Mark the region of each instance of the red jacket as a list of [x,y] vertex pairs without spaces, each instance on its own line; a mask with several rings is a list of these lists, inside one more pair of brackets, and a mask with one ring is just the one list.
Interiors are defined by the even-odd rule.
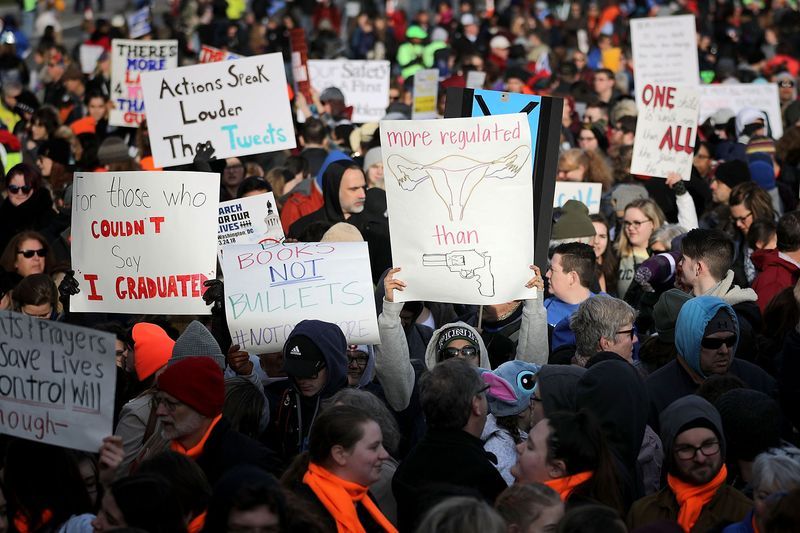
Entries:
[[756,250],[752,255],[752,261],[758,273],[752,286],[758,296],[757,302],[762,314],[769,303],[775,295],[785,288],[794,286],[800,277],[800,269],[795,264],[780,257],[777,249],[770,250]]
[[289,229],[294,222],[306,215],[316,211],[322,207],[324,203],[323,195],[318,189],[313,178],[309,182],[309,193],[305,194],[302,190],[301,186],[297,186],[298,191],[292,191],[286,200],[280,212],[280,216],[284,232],[288,234]]

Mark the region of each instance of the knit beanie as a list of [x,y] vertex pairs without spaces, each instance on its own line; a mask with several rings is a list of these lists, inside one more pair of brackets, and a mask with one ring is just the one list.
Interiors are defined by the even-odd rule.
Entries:
[[[738,336],[738,323],[732,307],[719,298],[711,296],[698,296],[691,299],[684,304],[678,315],[675,328],[675,345],[678,353],[693,371],[703,378],[707,377],[701,368],[700,361],[701,342],[704,337],[709,334],[707,327],[711,321],[718,317],[718,312],[722,310],[727,314],[727,318],[733,326],[733,332]],[[734,357],[737,345],[730,350],[730,358]],[[711,330],[724,331],[720,327],[712,326]]]
[[132,333],[134,344],[134,365],[138,380],[143,381],[167,364],[170,359],[175,343],[162,328],[154,324],[141,322],[133,326]]
[[98,160],[101,165],[107,165],[113,163],[126,162],[131,160],[127,146],[121,138],[112,136],[105,139],[101,144],[98,150]]
[[774,189],[776,185],[773,165],[762,160],[750,161],[749,170],[753,181],[766,191]]
[[185,358],[198,356],[211,358],[221,370],[225,368],[225,358],[217,342],[205,326],[197,321],[192,321],[180,336],[173,347],[172,356],[169,361],[170,367]]
[[42,157],[46,157],[50,159],[54,162],[66,166],[70,165],[71,151],[69,143],[63,139],[55,138],[44,141],[40,147],[38,155]]
[[340,222],[335,224],[324,233],[320,241],[321,242],[362,242],[365,240],[357,227],[346,222]]
[[708,322],[704,330],[704,337],[706,337],[717,333],[724,332],[736,333],[736,328],[733,322],[733,318],[724,308],[720,308],[712,318]]
[[363,169],[366,173],[373,165],[379,164],[383,162],[382,158],[382,154],[381,147],[377,146],[372,148],[365,153],[363,164]]
[[616,186],[612,191],[612,204],[616,212],[623,212],[628,204],[638,199],[649,199],[649,194],[647,190],[644,186],[637,184],[632,184],[624,183]]
[[594,236],[596,232],[589,215],[587,206],[581,202],[572,199],[567,201],[561,209],[561,215],[553,226],[552,230],[551,239],[558,240],[575,239]]
[[225,396],[224,378],[221,370],[216,363],[207,357],[186,357],[175,363],[168,366],[156,381],[158,389],[169,394],[181,402],[187,405],[202,415],[208,417],[214,417],[222,413]]
[[766,154],[771,157],[773,157],[775,153],[775,141],[769,137],[763,136],[753,136],[748,142],[746,149],[746,154],[749,160],[753,154]]
[[727,459],[734,460],[741,459],[747,461],[753,461],[757,455],[773,447],[780,445],[781,435],[781,411],[776,401],[763,392],[747,389],[735,389],[722,394],[714,404],[721,416],[725,438],[728,444],[728,454]]
[[750,180],[750,170],[745,162],[737,160],[732,160],[720,164],[716,170],[714,178],[732,189],[738,184],[746,182]]
[[659,340],[665,343],[674,343],[674,338],[675,324],[680,311],[684,303],[691,299],[692,295],[685,292],[679,289],[670,289],[662,294],[655,305],[653,310],[653,314],[655,325]]
[[480,344],[474,332],[468,328],[460,326],[453,326],[441,331],[437,340],[437,351],[440,351],[448,345],[451,341],[459,339],[465,340],[477,349],[480,350]]
[[516,415],[520,413],[530,406],[530,399],[534,391],[536,382],[536,376],[541,368],[540,365],[517,360],[504,362],[493,371],[482,369],[477,369],[481,374],[483,380],[489,387],[487,395],[490,411],[495,417],[502,417]]

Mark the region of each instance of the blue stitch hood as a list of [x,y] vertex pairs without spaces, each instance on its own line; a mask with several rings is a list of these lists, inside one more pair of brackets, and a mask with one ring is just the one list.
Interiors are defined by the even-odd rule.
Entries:
[[731,306],[719,298],[710,296],[699,296],[689,300],[683,305],[676,321],[675,334],[675,345],[678,353],[693,371],[703,378],[707,377],[703,372],[700,365],[700,358],[701,342],[708,323],[720,309],[725,309],[733,321],[737,338],[737,343],[731,350],[731,360],[734,356],[738,345],[739,327],[737,317]]

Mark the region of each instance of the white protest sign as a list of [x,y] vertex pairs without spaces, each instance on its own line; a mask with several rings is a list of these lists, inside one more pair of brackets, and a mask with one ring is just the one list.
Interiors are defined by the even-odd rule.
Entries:
[[638,114],[630,173],[634,174],[666,178],[672,172],[680,174],[683,180],[690,180],[691,174],[699,108],[699,96],[697,87],[661,85],[647,83],[637,91],[639,116]]
[[285,237],[273,193],[265,193],[220,203],[218,214],[218,246],[236,244],[259,244],[265,242],[282,242]]
[[693,15],[682,15],[678,16],[637,18],[630,21],[635,87],[640,88],[647,82],[669,85],[697,86],[700,82],[699,74],[695,20]]
[[109,118],[109,123],[114,126],[137,127],[145,117],[144,98],[141,85],[141,74],[145,72],[175,68],[178,64],[178,44],[176,40],[146,41],[116,39],[112,40],[111,72],[111,97],[113,105]]
[[205,281],[216,277],[217,225],[219,174],[193,172],[105,172],[75,174],[72,210],[72,263],[81,291],[70,299],[71,311],[155,314],[208,314],[209,310],[202,300]]
[[395,293],[396,301],[433,301],[472,304],[494,304],[535,297],[535,289],[525,289],[526,282],[532,277],[528,267],[533,261],[534,246],[531,137],[527,114],[518,113],[475,118],[407,121],[382,121],[380,127],[393,263],[404,270],[397,276],[409,285],[404,291]]
[[747,107],[753,108],[765,113],[768,119],[772,138],[777,139],[783,136],[783,128],[778,89],[777,84],[731,84],[704,85],[700,87],[700,113],[699,124],[703,123],[716,111],[720,109],[728,109],[736,113]]
[[97,62],[99,58],[105,50],[101,45],[81,44],[79,50],[79,56],[82,73],[87,74],[93,73],[97,65]]
[[0,433],[59,446],[95,453],[99,450],[103,438],[113,433],[113,417],[116,380],[115,337],[108,333],[47,320],[38,319],[3,309],[0,313]]
[[335,87],[341,90],[345,97],[346,106],[353,106],[352,122],[356,123],[377,122],[386,114],[386,109],[389,105],[390,65],[389,61],[347,60],[308,60],[307,64],[311,86],[320,94],[327,88]]
[[414,75],[413,100],[412,119],[434,119],[438,117],[437,108],[437,104],[439,73],[438,69],[427,69],[418,71]]
[[602,193],[602,183],[580,182],[556,181],[553,207],[562,207],[568,200],[577,200],[587,206],[590,214],[595,214],[599,213]]
[[150,11],[148,6],[145,6],[127,16],[127,20],[129,31],[129,35],[133,40],[151,33],[152,29],[150,22]]
[[151,109],[148,119],[149,136],[155,164],[160,167],[191,163],[198,144],[210,142],[218,159],[294,148],[296,144],[283,61],[280,52],[228,61],[189,66],[161,72],[148,72],[141,77],[145,100]]
[[349,344],[380,344],[367,243],[363,242],[343,243],[277,243],[260,245],[237,245],[226,247],[221,264],[225,279],[225,298],[226,314],[232,340],[244,350],[255,354],[280,352],[287,338],[298,322],[305,319],[316,319],[334,323],[340,326]]
[[237,54],[206,45],[202,45],[199,57],[199,63],[210,63],[238,59],[243,57]]
[[465,83],[467,88],[480,89],[484,86],[486,78],[486,72],[482,71],[471,70],[467,72],[467,75]]

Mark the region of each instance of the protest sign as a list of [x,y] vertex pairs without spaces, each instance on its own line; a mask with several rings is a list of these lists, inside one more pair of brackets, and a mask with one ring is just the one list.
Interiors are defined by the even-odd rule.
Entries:
[[218,220],[218,246],[236,244],[258,244],[266,242],[282,242],[285,237],[273,193],[270,192],[219,203]]
[[468,71],[465,83],[467,88],[474,89],[481,89],[485,83],[486,77],[486,72],[482,71],[471,70]]
[[414,75],[413,100],[412,119],[434,119],[438,117],[437,108],[437,104],[439,73],[438,69],[427,69],[418,71]]
[[242,57],[242,56],[231,52],[206,45],[202,45],[199,57],[199,63],[210,63],[238,59]]
[[292,28],[290,32],[291,58],[292,68],[292,77],[296,87],[305,97],[307,102],[312,102],[312,96],[307,63],[308,61],[308,49],[305,32],[302,28]]
[[595,214],[599,213],[602,193],[602,183],[557,181],[555,185],[555,190],[553,207],[562,207],[569,200],[577,200],[587,206],[590,214]]
[[533,222],[532,146],[527,114],[519,113],[489,117],[410,121],[382,121],[380,126],[393,262],[403,269],[400,277],[409,285],[404,291],[394,294],[397,301],[434,301],[470,304],[493,304],[534,297],[535,291],[524,288],[531,276],[527,266],[532,263],[534,239]]
[[307,63],[311,86],[320,94],[327,88],[335,87],[341,90],[345,97],[346,106],[353,106],[352,122],[358,123],[377,122],[385,115],[389,103],[390,65],[388,61],[346,60],[308,60]]
[[769,128],[768,133],[773,139],[778,139],[783,136],[783,128],[781,111],[777,84],[727,84],[705,85],[700,87],[700,114],[699,123],[702,124],[715,112],[720,109],[729,109],[735,114],[745,108],[753,108],[766,114]]
[[113,433],[113,423],[116,377],[115,338],[112,334],[4,310],[0,314],[0,433],[59,446],[97,453],[103,438]]
[[533,153],[533,192],[534,202],[533,219],[536,238],[535,262],[544,271],[549,263],[548,247],[552,222],[552,208],[560,142],[563,99],[497,91],[448,88],[446,96],[445,118],[464,117],[473,117],[522,113],[527,114]]
[[141,86],[141,74],[145,72],[169,69],[177,67],[178,61],[178,45],[176,40],[144,41],[113,39],[112,44],[111,73],[112,101],[114,106],[110,113],[109,124],[116,126],[137,127],[145,117],[144,99]]
[[631,168],[631,174],[666,178],[671,173],[679,173],[683,180],[689,180],[691,176],[699,108],[699,97],[697,88],[693,86],[672,86],[647,83],[638,90],[639,114],[637,120]]
[[363,242],[342,243],[265,243],[261,245],[237,245],[226,247],[221,264],[225,278],[225,297],[226,315],[232,340],[244,350],[255,354],[280,352],[287,338],[298,322],[305,319],[316,319],[334,323],[340,326],[349,344],[380,344],[367,243]]
[[135,11],[127,16],[128,34],[131,39],[137,39],[152,32],[152,28],[150,22],[150,9],[148,5]]
[[209,143],[214,147],[217,159],[295,148],[296,144],[282,56],[280,52],[228,61],[183,67],[166,71],[146,73],[142,75],[142,86],[146,103],[152,111],[148,118],[149,136],[155,165],[161,167],[192,163],[198,145]]
[[209,310],[200,297],[205,290],[203,282],[216,276],[216,242],[219,183],[219,175],[199,172],[108,172],[76,174],[73,185],[72,224],[72,263],[81,291],[70,299],[71,311],[155,314],[208,314]]
[[693,15],[638,18],[630,21],[634,70],[634,86],[641,89],[647,82],[666,85],[698,86],[700,80],[699,75],[695,21]]
[[81,44],[79,50],[79,56],[82,73],[87,74],[93,73],[97,65],[98,60],[105,50],[101,45]]

